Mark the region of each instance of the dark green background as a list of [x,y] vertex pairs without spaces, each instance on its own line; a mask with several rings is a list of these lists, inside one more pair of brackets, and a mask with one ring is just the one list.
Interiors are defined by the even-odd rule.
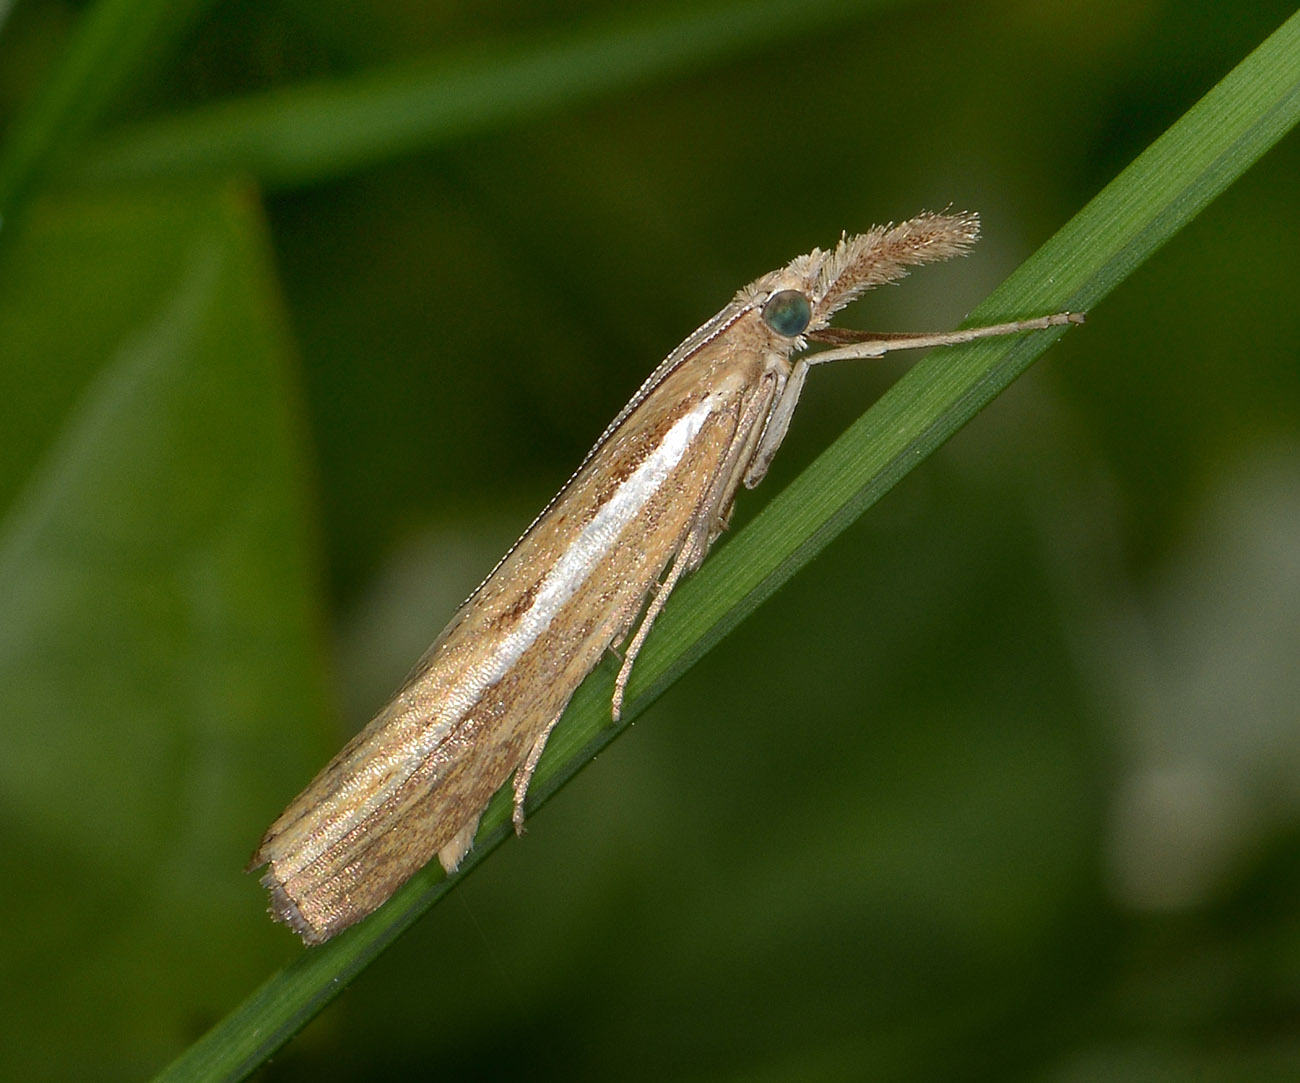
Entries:
[[[981,211],[986,236],[971,257],[866,298],[843,321],[885,330],[948,328],[1291,12],[1286,3],[811,3],[777,35],[577,101],[504,115],[310,177],[179,169],[117,182],[95,166],[132,125],[278,86],[307,88],[414,57],[485,66],[603,31],[608,19],[671,18],[654,6],[245,2],[216,4],[113,99],[106,115],[54,165],[0,241],[0,820],[0,1074],[15,1078],[131,1079],[159,1069],[301,947],[265,917],[262,892],[238,871],[268,821],[384,697],[658,360],[746,281],[841,232],[948,206]],[[1300,146],[1293,134],[1099,307],[1033,370],[748,621],[363,977],[264,1072],[269,1080],[427,1077],[1048,1080],[1295,1079],[1300,1072],[1300,209]],[[816,372],[768,481],[737,506],[738,527],[856,416],[907,363],[896,359]],[[29,0],[0,24],[0,125],[20,114],[67,42],[82,5]]]

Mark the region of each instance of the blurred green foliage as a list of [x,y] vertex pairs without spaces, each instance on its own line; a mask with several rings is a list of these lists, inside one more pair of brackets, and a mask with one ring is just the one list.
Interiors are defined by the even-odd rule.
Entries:
[[[1290,13],[1286,4],[773,2],[717,7],[271,3],[164,5],[30,1],[0,15],[0,670],[3,956],[0,1073],[13,1078],[131,1079],[159,1069],[301,948],[267,920],[256,880],[238,874],[262,827],[382,699],[658,360],[745,281],[843,230],[946,205],[982,211],[986,238],[974,255],[860,302],[847,319],[886,329],[949,327]],[[652,712],[373,967],[265,1071],[266,1079],[455,1076],[802,1079],[1295,1079],[1300,1065],[1300,312],[1294,134],[1119,289],[1030,373],[703,661]],[[736,508],[739,527],[898,376],[904,360],[817,373],[768,482]]]

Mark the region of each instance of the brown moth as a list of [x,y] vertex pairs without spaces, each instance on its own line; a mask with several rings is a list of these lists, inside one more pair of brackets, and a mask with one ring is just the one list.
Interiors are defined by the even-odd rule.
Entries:
[[[783,439],[810,365],[836,360],[880,356],[892,350],[950,344],[1082,322],[1082,315],[1067,313],[950,333],[885,335],[830,329],[829,318],[865,290],[904,276],[908,267],[947,259],[965,251],[979,236],[976,214],[927,214],[840,240],[831,251],[814,250],[742,288],[727,306],[687,338],[651,375],[612,422],[570,480],[454,616],[393,698],[333,759],[267,830],[248,868],[265,866],[271,913],[311,944],[321,943],[370,914],[435,855],[450,874],[470,848],[482,813],[491,796],[513,776],[515,829],[522,829],[527,786],[548,738],[578,685],[611,647],[627,639],[611,705],[616,720],[632,665],[657,615],[681,577],[698,566],[727,521],[738,486],[757,486]],[[834,348],[804,355],[811,340]]]

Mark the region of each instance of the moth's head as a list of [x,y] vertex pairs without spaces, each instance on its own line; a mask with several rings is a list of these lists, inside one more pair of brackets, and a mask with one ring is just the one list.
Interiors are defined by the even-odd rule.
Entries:
[[865,234],[844,235],[832,250],[815,249],[748,285],[736,297],[745,308],[757,309],[767,330],[792,349],[805,345],[804,336],[827,328],[833,315],[869,288],[904,277],[909,266],[945,260],[962,253],[979,237],[979,217],[974,213],[942,214],[923,213],[898,225],[877,226]]

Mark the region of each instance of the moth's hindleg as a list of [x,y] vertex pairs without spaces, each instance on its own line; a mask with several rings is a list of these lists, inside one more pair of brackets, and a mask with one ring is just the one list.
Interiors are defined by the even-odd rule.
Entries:
[[534,742],[524,762],[516,771],[513,783],[514,797],[512,819],[516,834],[522,834],[524,829],[524,804],[529,783],[540,759],[550,734],[563,714],[562,710],[550,721]]
[[480,816],[475,816],[454,835],[444,846],[440,848],[437,855],[440,863],[448,875],[454,873],[465,856],[471,848],[478,827]]

